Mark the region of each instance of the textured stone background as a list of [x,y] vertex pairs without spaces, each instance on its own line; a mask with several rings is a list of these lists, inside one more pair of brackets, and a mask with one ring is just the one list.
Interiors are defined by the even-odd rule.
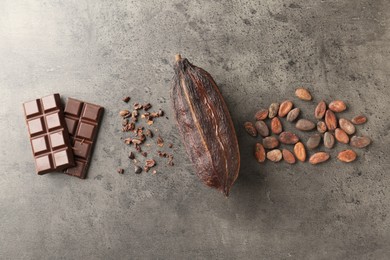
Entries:
[[[390,254],[390,209],[389,140],[390,2],[386,0],[365,0],[167,1],[86,1],[0,0],[0,7],[0,144],[0,259],[7,259],[197,259],[206,258],[229,259],[387,259]],[[331,153],[333,160],[315,167],[307,163],[290,166],[284,163],[259,165],[253,160],[252,153],[255,140],[244,133],[241,124],[251,118],[257,109],[293,96],[294,88],[299,85],[308,86],[317,101],[323,98],[329,101],[335,98],[346,100],[349,107],[346,118],[362,112],[369,117],[369,123],[359,128],[359,133],[370,135],[374,141],[370,147],[358,151],[359,161],[346,165],[333,158],[346,146],[338,145]],[[230,109],[239,137],[242,159],[240,176],[228,199],[199,183],[183,150],[172,116],[169,94],[173,57],[177,52],[209,71],[217,81]],[[82,180],[61,174],[36,176],[22,110],[22,102],[55,92],[100,104],[106,109],[88,179]],[[170,120],[157,120],[155,125],[175,147],[175,167],[166,167],[161,162],[156,176],[149,174],[135,175],[126,156],[130,149],[121,143],[118,110],[125,107],[120,100],[125,95],[131,95],[133,101],[148,101],[165,110]],[[311,119],[315,104],[299,101],[293,97],[295,104],[305,111],[304,116]],[[118,166],[126,167],[125,175],[115,173]]]

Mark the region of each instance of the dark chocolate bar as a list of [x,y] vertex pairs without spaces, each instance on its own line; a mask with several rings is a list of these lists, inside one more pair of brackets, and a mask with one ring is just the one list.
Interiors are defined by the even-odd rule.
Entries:
[[101,120],[104,109],[103,107],[71,98],[68,98],[64,111],[67,128],[70,136],[76,165],[74,167],[66,169],[65,172],[70,175],[78,177],[83,179],[86,178],[88,168],[91,161],[93,148],[96,141]]
[[69,137],[61,107],[60,94],[54,94],[45,97],[27,102],[23,104],[33,155],[35,160],[36,172],[40,175],[50,172],[57,171],[61,171],[75,165]]

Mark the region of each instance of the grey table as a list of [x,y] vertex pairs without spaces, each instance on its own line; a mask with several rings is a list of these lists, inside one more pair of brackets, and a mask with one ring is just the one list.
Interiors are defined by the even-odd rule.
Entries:
[[[0,4],[0,134],[0,259],[197,259],[209,258],[226,259],[388,259],[390,252],[389,144],[390,78],[390,2],[386,0],[317,0],[216,1],[24,1],[2,0]],[[172,115],[169,93],[174,55],[178,52],[211,73],[217,81],[230,109],[237,131],[241,149],[242,165],[240,175],[228,199],[199,182],[185,154]],[[369,135],[374,141],[370,147],[358,151],[359,160],[352,164],[342,164],[335,159],[337,152],[346,147],[339,145],[331,152],[332,161],[314,167],[307,163],[290,166],[284,163],[259,165],[252,156],[255,140],[245,134],[241,125],[252,118],[257,109],[289,98],[304,111],[303,116],[313,120],[312,109],[319,100],[343,99],[348,103],[347,118],[362,112],[369,117],[368,123],[359,128],[359,133]],[[36,176],[22,110],[22,102],[55,92],[99,104],[107,108],[87,179],[81,180],[61,174]],[[157,175],[147,174],[135,175],[127,156],[129,149],[121,141],[119,109],[125,107],[120,98],[129,94],[133,101],[149,102],[165,110],[170,120],[157,120],[155,126],[175,148],[175,167],[159,166]],[[296,86],[305,85],[313,92],[315,102],[298,101],[293,95]],[[125,175],[115,173],[118,166],[125,167]]]

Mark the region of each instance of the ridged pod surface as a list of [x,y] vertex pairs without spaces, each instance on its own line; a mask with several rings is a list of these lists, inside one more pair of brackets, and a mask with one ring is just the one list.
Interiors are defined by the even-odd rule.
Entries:
[[173,107],[179,130],[186,148],[187,153],[195,168],[198,176],[206,185],[218,189],[228,196],[231,188],[238,176],[240,165],[240,156],[237,138],[232,120],[227,107],[218,87],[210,74],[201,68],[194,66],[186,59],[176,54],[176,61],[174,65],[175,74],[173,80],[173,85],[171,95],[171,99],[173,103]]

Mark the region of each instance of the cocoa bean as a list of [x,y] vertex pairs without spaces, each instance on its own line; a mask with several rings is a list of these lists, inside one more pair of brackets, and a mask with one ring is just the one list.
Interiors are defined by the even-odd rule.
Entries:
[[319,134],[315,134],[311,136],[310,136],[306,144],[306,147],[309,149],[314,149],[318,147],[321,141],[321,135]]
[[339,128],[336,128],[335,131],[335,137],[337,141],[341,143],[348,144],[349,142],[349,138],[347,134],[346,135],[345,131]]
[[255,118],[257,120],[263,120],[267,118],[268,114],[268,109],[263,109],[259,110],[257,113],[256,111]]
[[302,131],[309,131],[315,128],[316,126],[312,121],[305,119],[299,119],[296,124],[296,128]]
[[298,117],[300,113],[300,109],[299,108],[295,108],[291,110],[287,115],[287,121],[292,122]]
[[258,132],[261,136],[265,137],[269,135],[269,129],[265,122],[263,121],[258,121],[255,123],[255,127]]
[[325,132],[323,140],[324,144],[325,147],[329,149],[332,149],[334,145],[335,141],[333,134],[330,132]]
[[332,101],[329,105],[329,109],[333,111],[334,112],[341,112],[345,110],[346,110],[346,105],[343,101],[339,100],[334,100],[336,101]]
[[325,122],[328,129],[328,130],[332,131],[336,129],[337,127],[337,120],[336,116],[331,110],[327,110],[325,116]]
[[265,150],[262,144],[258,143],[256,143],[255,146],[255,156],[256,160],[260,163],[263,163],[265,161],[266,155]]
[[271,121],[271,131],[275,134],[279,134],[281,133],[283,129],[282,130],[282,125],[278,117],[274,117]]
[[269,110],[268,117],[272,119],[273,118],[278,114],[279,107],[279,103],[272,103],[269,108]]
[[267,159],[273,162],[279,162],[282,158],[282,154],[280,150],[279,149],[275,149],[270,151],[267,153]]
[[270,137],[265,137],[263,140],[263,144],[264,148],[268,149],[272,149],[277,147],[279,145],[279,141],[273,136],[268,136]]
[[321,121],[317,122],[317,131],[322,134],[323,132],[324,134],[327,130],[327,128],[325,122]]
[[309,162],[314,165],[327,161],[330,157],[330,155],[328,153],[324,152],[318,152],[314,154],[310,157]]
[[307,89],[303,88],[298,88],[297,90],[296,88],[295,94],[299,99],[309,101],[313,98],[312,97],[310,93]]
[[291,110],[293,106],[293,103],[291,101],[287,100],[285,101],[280,104],[279,111],[278,113],[279,117],[285,117]]
[[357,115],[359,116],[356,116],[351,120],[353,124],[357,125],[364,124],[367,120],[366,116],[362,115]]
[[356,159],[357,155],[353,150],[344,150],[339,153],[337,158],[341,161],[344,162],[348,162],[346,163],[354,161]]
[[340,118],[339,121],[339,125],[341,129],[345,131],[348,135],[350,135],[354,134],[356,130],[354,124],[353,126],[352,122],[344,118]]
[[245,122],[244,125],[244,127],[247,133],[253,137],[256,137],[257,135],[257,131],[252,122]]
[[295,144],[294,148],[294,152],[297,159],[303,162],[306,160],[306,151],[304,146],[302,142],[299,142]]
[[358,148],[363,148],[371,144],[371,139],[365,136],[353,136],[350,141],[351,146]]
[[289,132],[282,132],[279,136],[279,141],[284,144],[296,144],[299,140],[298,136],[293,133]]
[[290,164],[294,164],[296,162],[295,155],[294,157],[293,153],[286,149],[284,149],[282,150],[282,154],[284,161],[285,161]]
[[320,101],[315,109],[315,113],[314,114],[316,119],[322,119],[324,117],[326,110],[326,105],[325,101]]

